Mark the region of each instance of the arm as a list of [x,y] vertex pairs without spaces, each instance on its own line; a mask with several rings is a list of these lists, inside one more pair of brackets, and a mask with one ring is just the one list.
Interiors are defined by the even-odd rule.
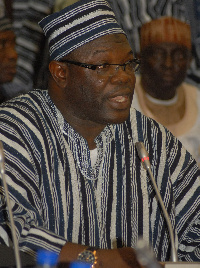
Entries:
[[[3,134],[0,134],[0,138],[3,142],[5,155],[5,160],[6,178],[8,186],[17,234],[19,241],[19,245],[20,249],[32,255],[40,248],[44,248],[51,251],[60,252],[61,247],[66,243],[66,239],[56,231],[56,226],[53,228],[48,221],[49,211],[45,209],[43,202],[44,198],[43,184],[41,182],[47,178],[47,174],[45,174],[45,167],[42,171],[39,166],[45,165],[45,159],[40,155],[39,148],[41,145],[36,143],[31,146],[20,138],[16,130],[9,128],[9,135],[6,131],[4,135],[4,124],[1,128]],[[3,186],[0,182],[0,242],[8,245],[8,242],[11,237],[11,233],[10,226],[8,221],[6,205]],[[53,222],[54,213],[53,211],[51,215]]]
[[[172,179],[174,196],[175,204],[175,210],[176,224],[178,240],[178,254],[179,260],[184,261],[199,261],[200,245],[200,178],[200,170],[199,170],[195,160],[191,156],[183,147],[179,141],[172,146],[173,141],[168,140],[169,150],[169,162],[171,166]],[[173,156],[176,153],[176,161]],[[179,162],[175,164],[175,161]]]
[[[134,249],[130,248],[122,248],[118,249],[98,249],[97,252],[97,263],[94,268],[102,267],[109,268],[107,267],[114,268],[119,268],[124,267],[124,268],[128,267],[141,268],[140,264],[138,263]],[[83,250],[87,248],[87,246],[80,245],[67,242],[60,252],[59,261],[62,263],[67,262],[71,262],[77,259],[79,253],[83,251]]]
[[[27,199],[23,197],[20,193],[10,186],[9,185],[9,189],[11,200],[12,212],[13,212],[16,229],[17,235],[19,240],[19,244],[20,250],[24,251],[34,256],[39,248],[42,248],[59,253],[62,247],[66,243],[66,239],[53,232],[49,230],[45,226],[44,220],[37,209],[30,204]],[[0,186],[0,229],[1,227],[0,236],[0,241],[8,246],[9,244],[9,240],[12,239],[10,225],[8,220],[6,207],[6,203],[4,195],[4,190],[2,186]]]

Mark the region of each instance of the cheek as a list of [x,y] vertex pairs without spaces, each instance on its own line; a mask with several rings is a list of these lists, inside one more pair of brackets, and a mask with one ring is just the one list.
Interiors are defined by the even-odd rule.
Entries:
[[[92,101],[97,102],[97,100],[99,100],[103,97],[104,91],[106,87],[105,80],[101,79],[98,79],[92,71],[91,71],[90,75],[85,76],[83,80],[81,81],[80,86],[80,90],[81,94],[86,101],[90,102]],[[86,82],[86,83],[84,82],[85,80]]]
[[174,64],[174,67],[175,71],[176,71],[183,74],[187,72],[188,66],[188,65],[184,63],[182,64]]
[[76,104],[79,108],[80,109],[84,109],[82,108],[87,107],[89,111],[94,110],[99,110],[100,108],[103,103],[104,94],[105,94],[106,83],[107,82],[102,79],[98,79],[95,74],[92,70],[81,70],[77,75],[73,77],[71,75],[71,79],[70,87],[73,91],[69,92],[70,96],[70,102],[76,103]]
[[90,87],[89,85],[86,87],[82,87],[81,92],[81,96],[82,102],[84,102],[86,106],[87,104],[88,109],[90,108],[94,110],[99,109],[99,106],[101,106],[102,101],[102,91],[98,89],[91,85]]
[[103,93],[102,92],[103,90],[98,88],[98,83],[94,84],[89,81],[88,82],[85,86],[85,84],[79,84],[78,90],[75,91],[71,97],[71,101],[76,104],[78,108],[79,107],[80,110],[86,110],[86,109],[91,112],[91,111],[98,110],[101,105],[102,101],[101,102]]
[[[1,65],[5,63],[6,59],[6,53],[2,52],[0,53]],[[3,69],[2,67],[1,69]]]

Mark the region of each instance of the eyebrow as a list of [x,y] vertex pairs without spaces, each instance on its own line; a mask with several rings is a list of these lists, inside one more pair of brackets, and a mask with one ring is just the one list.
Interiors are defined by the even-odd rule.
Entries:
[[[101,49],[103,50],[96,50],[93,54],[94,57],[95,55],[107,52],[109,51],[107,50],[103,49],[105,50]],[[133,51],[131,50],[127,53],[128,57],[130,55],[134,55]]]

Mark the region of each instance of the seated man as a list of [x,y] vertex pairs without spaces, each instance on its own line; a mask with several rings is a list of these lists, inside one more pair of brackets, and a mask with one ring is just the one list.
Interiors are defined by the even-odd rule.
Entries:
[[171,17],[163,17],[149,22],[141,27],[140,37],[141,39],[141,51],[140,56],[142,61],[141,68],[141,77],[137,77],[137,80],[133,104],[136,109],[159,122],[169,129],[183,144],[188,151],[192,154],[200,166],[200,90],[194,86],[184,82],[191,59],[191,35],[190,26],[184,22]]
[[11,23],[9,19],[5,17],[1,18],[0,19],[0,103],[4,101],[8,98],[6,93],[3,87],[4,84],[12,81],[16,73],[17,53],[15,49],[15,36]]
[[[170,259],[171,244],[166,223],[152,184],[136,149],[136,142],[140,141],[144,143],[148,151],[153,173],[171,220],[176,242],[179,260],[188,260],[199,261],[200,237],[200,173],[196,162],[177,139],[163,126],[131,108],[135,84],[135,72],[138,68],[139,62],[134,56],[125,34],[119,26],[109,5],[106,0],[81,0],[45,18],[39,23],[48,39],[50,55],[49,69],[51,76],[48,90],[35,90],[7,102],[0,106],[0,139],[4,144],[6,177],[10,194],[20,249],[34,255],[40,247],[60,253],[60,261],[70,262],[77,259],[86,259],[85,251],[88,247],[92,265],[97,262],[97,267],[139,267],[134,250],[139,237],[143,237],[144,241],[152,246],[158,261],[166,261]],[[0,227],[1,242],[7,243],[10,236],[10,226],[7,217],[4,191],[1,186]]]

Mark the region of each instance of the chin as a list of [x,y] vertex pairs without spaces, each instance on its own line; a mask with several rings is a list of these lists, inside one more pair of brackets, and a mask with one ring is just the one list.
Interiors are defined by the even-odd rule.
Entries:
[[111,124],[119,124],[123,123],[129,118],[130,112],[130,108],[128,109],[120,110],[110,111],[106,110],[97,117],[93,117],[92,121],[97,123],[100,124],[104,125]]
[[1,82],[2,84],[12,82],[14,78],[14,76],[6,76],[8,77],[4,77],[3,81],[2,79]]
[[119,124],[123,123],[128,119],[129,115],[129,114],[125,116],[121,116],[116,118],[110,118],[109,123],[110,124]]

